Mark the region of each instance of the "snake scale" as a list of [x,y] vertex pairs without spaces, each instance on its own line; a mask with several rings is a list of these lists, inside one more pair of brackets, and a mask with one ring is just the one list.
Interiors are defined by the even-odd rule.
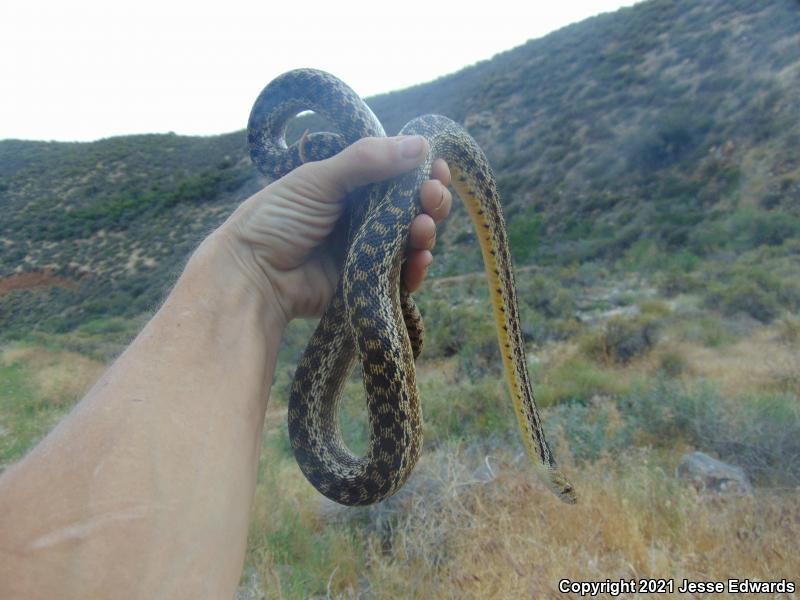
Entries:
[[[343,505],[367,505],[389,497],[405,483],[419,457],[422,444],[422,416],[415,378],[414,361],[423,346],[422,319],[409,294],[401,286],[401,270],[410,223],[420,210],[416,197],[422,182],[429,178],[433,159],[444,158],[450,167],[453,185],[463,201],[476,228],[489,285],[505,375],[525,444],[532,459],[544,465],[550,487],[564,502],[575,503],[574,489],[557,466],[544,434],[526,366],[510,252],[496,182],[483,151],[462,127],[443,116],[425,115],[406,123],[400,135],[425,135],[431,147],[428,157],[420,167],[387,183],[358,190],[345,200],[345,213],[333,234],[341,241],[344,267],[334,294],[298,364],[291,390],[288,411],[289,435],[296,459],[307,479],[325,496]],[[303,163],[328,158],[363,136],[385,136],[382,125],[364,101],[342,81],[323,71],[299,69],[281,75],[267,85],[256,100],[248,122],[248,141],[252,162],[267,176],[278,179]],[[339,406],[343,384],[358,359],[362,366],[369,424],[368,450],[364,456],[353,455],[343,442],[339,421]],[[288,148],[285,139],[287,123],[300,112],[309,110],[320,114],[339,130],[307,134]]]

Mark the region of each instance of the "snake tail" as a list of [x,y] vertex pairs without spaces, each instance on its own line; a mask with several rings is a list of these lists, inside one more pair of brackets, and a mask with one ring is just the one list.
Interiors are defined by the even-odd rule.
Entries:
[[459,125],[445,117],[427,116],[410,121],[402,131],[407,134],[418,133],[428,136],[435,158],[444,158],[451,169],[452,184],[462,201],[472,221],[480,245],[495,321],[499,348],[503,363],[505,377],[525,446],[532,460],[542,464],[546,470],[546,482],[561,500],[568,503],[576,502],[576,494],[573,486],[559,469],[546,439],[528,371],[512,262],[501,203],[496,181],[488,160],[475,140]]

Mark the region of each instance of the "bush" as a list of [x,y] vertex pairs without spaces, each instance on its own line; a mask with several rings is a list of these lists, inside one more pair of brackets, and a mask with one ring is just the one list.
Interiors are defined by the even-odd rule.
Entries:
[[591,403],[564,403],[547,412],[545,429],[560,429],[576,459],[593,460],[605,454],[614,454],[633,444],[673,447],[681,441],[741,467],[757,482],[770,485],[793,486],[800,484],[800,413],[796,396],[791,394],[773,394],[741,397],[735,400],[725,398],[711,385],[689,387],[663,378],[653,383],[637,388],[616,400],[609,398],[596,400]]
[[627,384],[615,373],[583,359],[577,357],[551,370],[533,374],[533,381],[534,393],[540,406],[549,406],[569,402],[586,403],[596,396],[616,396],[627,392]]
[[523,264],[533,257],[536,249],[539,243],[539,237],[542,224],[542,218],[534,215],[535,216],[519,216],[509,220],[507,225],[509,244],[515,261],[519,264]]
[[661,321],[658,317],[647,315],[640,315],[635,317],[612,317],[606,324],[604,328],[586,335],[581,341],[581,349],[584,354],[594,360],[606,363],[614,363],[623,364],[629,362],[636,357],[646,354],[657,344]]
[[618,402],[620,411],[629,422],[628,426],[648,434],[647,443],[673,445],[676,439],[683,439],[698,448],[717,455],[722,459],[740,466],[757,481],[768,484],[800,485],[800,411],[797,404],[797,397],[790,394],[747,396],[734,401],[722,397],[713,387],[706,385],[691,389],[676,383],[661,380],[651,387],[638,389]]
[[540,274],[527,277],[523,276],[518,277],[517,289],[520,305],[524,307],[528,306],[548,319],[557,318],[573,318],[575,313],[575,301],[571,292],[557,281],[553,279]]
[[774,320],[781,313],[781,306],[776,297],[763,288],[755,281],[741,277],[737,277],[730,284],[716,283],[710,287],[706,299],[706,305],[710,308],[719,308],[724,314],[733,315],[740,313],[744,313],[763,323],[768,323]]
[[681,106],[666,111],[658,116],[650,130],[637,133],[637,138],[631,141],[628,159],[632,167],[645,173],[671,166],[692,156],[704,143],[707,132],[713,130],[714,124],[712,119],[708,117],[706,111],[699,111],[690,106]]
[[657,286],[660,293],[669,298],[672,298],[680,294],[693,292],[699,289],[700,284],[694,274],[675,269],[671,269],[660,274],[657,279]]
[[425,327],[425,338],[423,356],[428,359],[453,356],[457,354],[470,355],[476,358],[491,360],[498,358],[497,344],[491,307],[488,303],[473,302],[471,298],[466,301],[454,299],[450,300],[438,299],[421,301],[420,307],[424,317]]
[[793,318],[784,318],[779,323],[778,339],[783,343],[790,345],[796,345],[800,340],[800,320]]
[[657,300],[653,299],[642,302],[639,306],[640,312],[644,317],[651,317],[655,319],[663,318],[671,314],[672,310],[669,305],[669,304],[661,300]]
[[589,461],[596,460],[607,454],[615,454],[630,446],[633,441],[634,430],[620,413],[615,402],[610,399],[599,399],[588,405],[574,403],[562,404],[547,413],[545,428],[549,431],[559,431],[565,438],[573,458],[579,461]]
[[665,376],[672,378],[678,377],[688,370],[689,365],[685,356],[677,350],[668,350],[659,356],[659,371]]
[[515,420],[513,409],[509,400],[505,382],[502,378],[492,376],[482,378],[474,382],[461,380],[457,384],[441,378],[424,378],[419,383],[419,390],[423,405],[425,438],[425,444],[432,446],[439,445],[449,440],[484,438],[488,434],[500,431],[513,431]]
[[699,343],[709,348],[717,348],[733,342],[736,338],[727,327],[717,318],[713,316],[705,316],[697,319],[685,320],[680,325],[680,336],[682,340]]
[[689,237],[689,245],[693,250],[702,254],[707,254],[713,251],[727,249],[741,252],[763,246],[779,246],[790,240],[800,237],[800,218],[781,210],[766,210],[746,207],[732,213],[723,219],[714,220],[695,228]]

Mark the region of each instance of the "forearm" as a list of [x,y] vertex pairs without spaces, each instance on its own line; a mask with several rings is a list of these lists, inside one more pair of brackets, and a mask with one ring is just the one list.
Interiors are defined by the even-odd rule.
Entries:
[[220,242],[212,237],[197,251],[164,306],[75,409],[27,458],[0,478],[0,597],[147,597],[222,597],[232,592],[240,574],[257,469],[264,412],[283,321],[274,304],[242,280],[240,274],[223,263],[231,259],[220,247]]

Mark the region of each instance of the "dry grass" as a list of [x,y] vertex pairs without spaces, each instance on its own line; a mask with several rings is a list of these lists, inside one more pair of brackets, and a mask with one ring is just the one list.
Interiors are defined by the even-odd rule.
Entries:
[[40,346],[17,344],[0,349],[0,470],[21,457],[56,424],[104,370],[104,364],[72,352],[51,349]]
[[773,327],[767,327],[756,330],[750,335],[724,347],[710,348],[688,343],[675,343],[674,349],[682,354],[694,375],[714,382],[723,394],[732,395],[763,390],[799,393],[797,382],[800,375],[800,360],[797,345],[784,342]]
[[[572,472],[581,497],[578,506],[562,505],[535,477],[526,460],[495,449],[486,460],[480,454],[451,447],[427,455],[406,488],[392,500],[370,509],[331,508],[292,475],[270,480],[261,486],[250,555],[258,565],[266,598],[323,597],[348,598],[557,598],[560,579],[595,580],[643,577],[708,580],[746,577],[771,580],[796,577],[800,542],[800,494],[796,491],[782,496],[761,494],[751,497],[703,497],[673,478],[670,461],[644,450]],[[305,585],[297,584],[283,558],[260,543],[289,511],[295,534],[305,529],[312,542],[293,558],[297,567],[306,569]],[[308,554],[327,557],[307,567]],[[292,473],[290,465],[283,465],[282,474]]]
[[533,370],[534,388],[538,403],[544,407],[555,405],[567,401],[585,402],[595,395],[620,395],[630,390],[632,383],[639,374],[639,370],[632,365],[622,366],[610,364],[601,365],[586,357],[578,344],[572,341],[567,341],[550,344],[538,353],[538,362],[531,365]]
[[[658,417],[644,402],[648,399],[667,412],[685,409],[690,399],[704,406],[713,399],[724,407],[753,408],[752,432],[771,425],[751,403],[774,392],[798,393],[791,386],[800,373],[794,329],[781,324],[754,330],[712,347],[669,330],[655,350],[624,365],[596,365],[607,378],[590,377],[595,372],[575,342],[561,342],[539,350],[535,364],[540,399],[551,393],[553,399],[594,390],[595,395],[586,402],[580,423],[600,415],[603,435],[583,441],[602,443],[597,457],[573,461],[562,429],[551,427],[556,453],[568,470],[581,498],[577,506],[562,505],[540,482],[519,444],[508,444],[502,436],[480,445],[448,442],[443,434],[435,447],[428,447],[410,481],[396,496],[374,507],[359,509],[339,507],[325,500],[305,481],[290,455],[276,453],[275,439],[286,435],[280,418],[272,419],[251,532],[248,563],[259,578],[257,598],[561,598],[558,581],[653,578],[710,581],[748,578],[766,581],[796,578],[800,553],[800,489],[759,489],[754,496],[703,496],[673,475],[689,438],[667,428],[663,438],[647,441],[654,432],[637,430]],[[621,413],[613,398],[664,372],[669,364],[687,386],[701,377],[720,389],[712,399],[692,390],[687,398],[645,394],[638,414]],[[420,365],[420,382],[446,388],[460,385],[455,359]],[[615,445],[615,430],[632,434]],[[694,425],[728,427],[727,422],[715,423],[713,410],[710,423]],[[432,398],[428,393],[426,418],[431,418]],[[606,378],[614,384],[603,392]]]
[[[776,505],[774,499],[733,499],[721,504],[701,499],[645,462],[610,477],[602,475],[602,465],[595,465],[591,472],[581,472],[575,481],[582,491],[582,503],[574,508],[559,506],[525,476],[511,469],[502,472],[494,486],[473,490],[470,511],[475,526],[468,538],[460,541],[447,572],[451,585],[466,597],[557,597],[557,582],[565,577],[575,580],[596,580],[637,577],[722,579],[746,575],[766,579],[788,577],[796,566],[792,557],[798,553],[797,535],[800,531],[800,510],[787,500]],[[787,519],[794,525],[788,531],[780,525]]]
[[[728,333],[730,340],[710,346],[700,340],[685,339],[675,328],[666,330],[664,338],[651,353],[639,356],[624,366],[598,363],[611,383],[607,388],[596,385],[603,382],[592,381],[597,393],[616,395],[625,393],[640,379],[657,375],[665,370],[665,364],[673,362],[679,363],[672,376],[680,376],[685,382],[700,379],[712,382],[724,395],[734,397],[745,393],[768,392],[786,392],[800,395],[800,344],[796,320],[785,319],[775,325],[756,328],[740,338]],[[538,394],[545,405],[559,401],[558,388],[578,380],[574,367],[586,358],[583,348],[571,341],[549,344],[539,355],[541,375],[539,379]],[[554,401],[550,399],[554,391],[549,388],[556,388]]]
[[61,350],[53,350],[37,346],[20,345],[4,349],[0,354],[0,365],[6,366],[21,362],[31,373],[30,383],[34,389],[37,397],[49,405],[58,406],[70,406],[86,392],[93,382],[97,380],[106,367],[102,362],[96,361],[77,353]]
[[[797,577],[800,550],[800,490],[760,491],[750,497],[704,497],[673,477],[678,458],[684,450],[681,440],[669,438],[659,449],[637,448],[609,458],[620,446],[600,452],[600,458],[572,464],[566,444],[556,444],[556,454],[565,464],[581,496],[578,506],[563,505],[541,484],[518,443],[508,446],[495,435],[493,445],[453,445],[453,430],[475,440],[473,427],[490,417],[504,424],[499,406],[507,400],[490,378],[480,382],[461,382],[455,358],[421,364],[420,383],[428,388],[427,416],[431,417],[432,399],[455,410],[481,401],[478,413],[463,412],[445,427],[441,414],[437,448],[428,447],[407,486],[388,502],[366,509],[341,508],[326,501],[307,483],[287,450],[285,404],[273,402],[267,415],[267,437],[250,532],[247,571],[255,576],[254,598],[559,598],[559,579],[592,580],[651,577],[676,579],[723,580],[729,577],[774,580]],[[630,424],[631,415],[620,413],[610,397],[628,392],[636,380],[655,375],[668,352],[685,358],[684,378],[708,378],[731,403],[743,393],[781,391],[798,394],[797,335],[792,325],[777,325],[712,348],[676,335],[627,365],[588,365],[575,342],[552,344],[538,353],[539,385],[555,398],[577,393],[609,395],[604,401],[587,401],[585,409],[595,416],[605,406],[605,439]],[[19,391],[8,395],[9,431],[4,437],[9,457],[17,456],[101,374],[104,364],[72,352],[22,344],[1,350],[0,357],[6,388],[19,384]],[[653,421],[655,412],[645,404],[638,418]],[[290,374],[281,372],[276,387],[286,386]],[[489,435],[493,430],[481,424],[479,430]],[[462,397],[450,398],[458,386]],[[42,424],[28,431],[23,424]]]

